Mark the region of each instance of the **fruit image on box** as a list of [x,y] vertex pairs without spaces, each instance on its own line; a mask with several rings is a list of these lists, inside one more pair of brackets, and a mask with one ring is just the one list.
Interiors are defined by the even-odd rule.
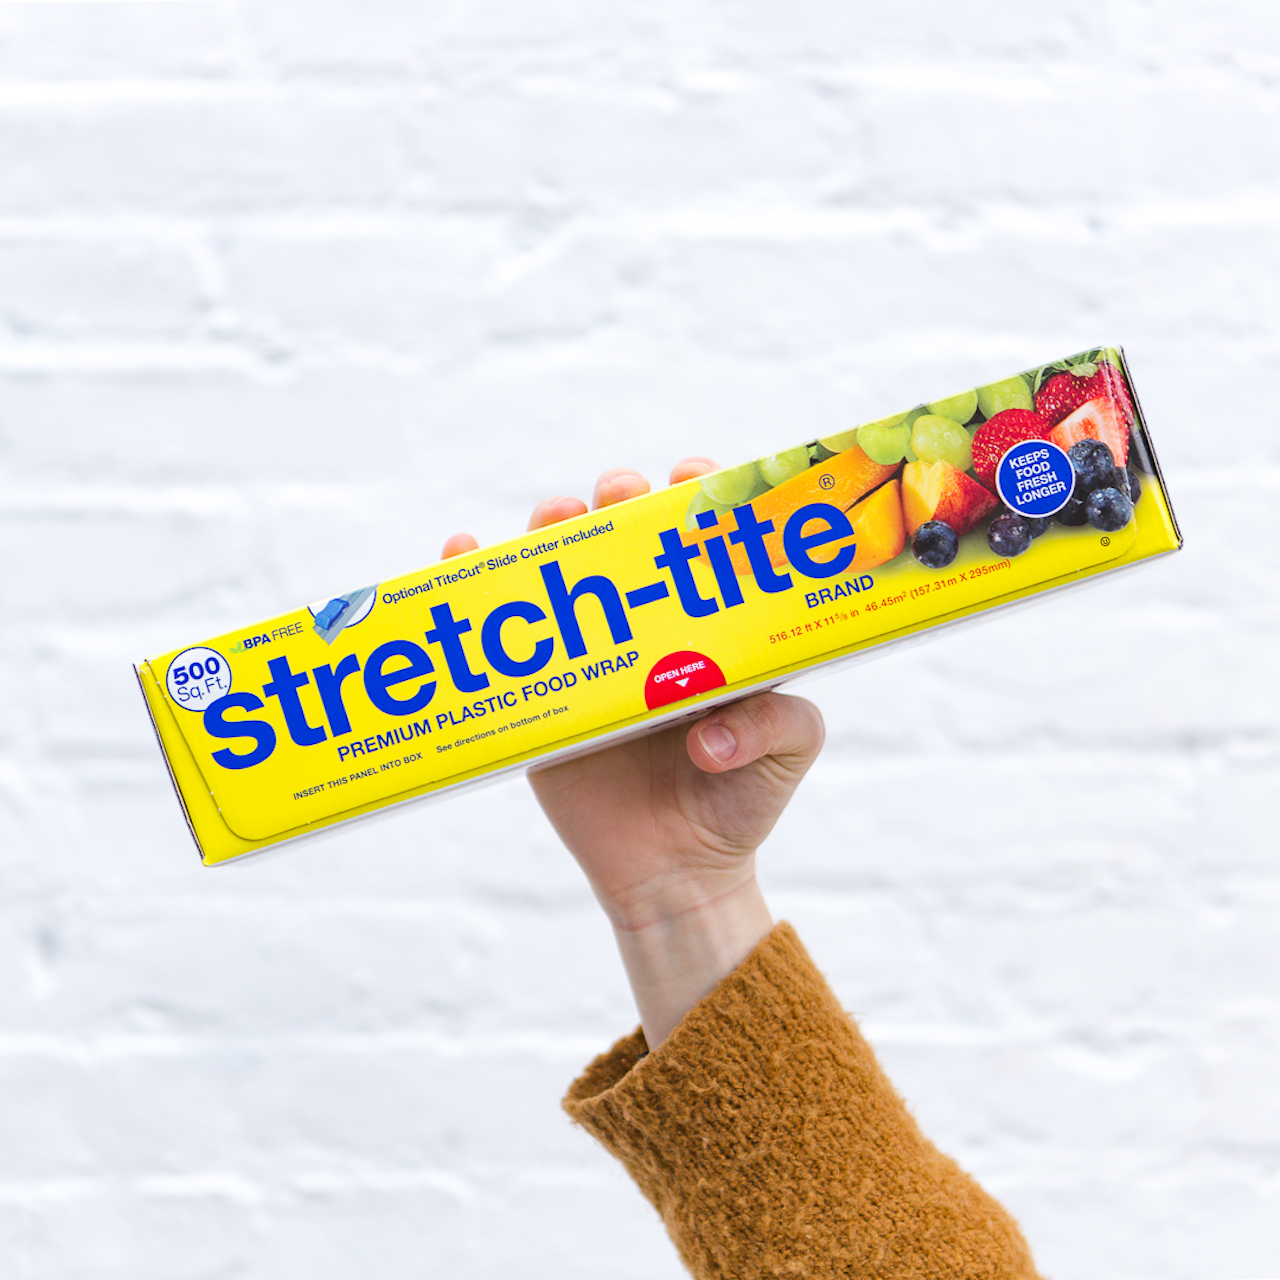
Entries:
[[145,660],[136,672],[174,784],[204,863],[214,864],[410,799],[441,793],[538,762],[592,750],[932,628],[1178,549],[1180,537],[1123,356],[1117,348],[1101,348],[583,516]]

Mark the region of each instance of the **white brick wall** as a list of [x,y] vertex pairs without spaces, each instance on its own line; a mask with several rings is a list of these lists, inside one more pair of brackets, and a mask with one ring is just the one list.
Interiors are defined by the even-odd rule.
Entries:
[[533,501],[623,461],[660,474],[685,451],[744,458],[1106,339],[1126,343],[1188,543],[1180,557],[808,687],[828,715],[831,746],[763,857],[774,909],[795,921],[931,1133],[1008,1201],[1054,1280],[1236,1280],[1280,1275],[1280,915],[1277,497],[1280,493],[1280,9],[1264,0],[930,3],[560,0],[189,0],[183,3],[0,3],[0,1273],[15,1280],[677,1277],[682,1272],[648,1206],[556,1106],[567,1080],[634,1017],[603,919],[519,782],[352,828],[217,873],[198,868],[128,669],[137,656],[430,560],[455,528],[493,540],[520,527]]

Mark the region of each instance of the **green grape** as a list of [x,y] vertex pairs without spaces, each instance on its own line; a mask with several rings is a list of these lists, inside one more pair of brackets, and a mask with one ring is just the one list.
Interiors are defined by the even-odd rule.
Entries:
[[729,510],[730,506],[714,502],[704,492],[699,491],[692,500],[686,513],[685,527],[689,529],[698,528],[697,521],[697,515],[705,511],[714,511],[718,517],[722,517]]
[[922,415],[916,422],[912,431],[911,446],[919,459],[926,462],[947,461],[961,471],[967,471],[972,465],[972,440],[964,426],[952,419],[936,415]]
[[809,455],[806,447],[799,447],[761,458],[758,463],[760,475],[771,486],[776,486],[808,469],[809,463]]
[[833,436],[823,438],[819,441],[823,446],[835,453],[841,452],[853,446],[854,442],[860,445],[860,433],[868,427],[893,427],[901,424],[908,415],[904,414],[897,414]]
[[864,426],[858,430],[858,445],[872,461],[884,465],[894,464],[902,460],[910,446],[911,429],[905,421],[884,420]]
[[712,503],[731,506],[748,500],[756,490],[760,476],[755,462],[705,475],[700,481],[700,488]]
[[857,428],[832,436],[820,438],[819,444],[832,454],[843,452],[856,443],[859,430]]
[[976,390],[970,390],[939,401],[931,402],[926,406],[930,414],[951,419],[962,424],[966,423],[973,417],[978,405],[978,394]]
[[1034,410],[1035,407],[1030,386],[1023,376],[1017,375],[1013,377],[978,388],[976,394],[979,408],[985,418],[989,418],[999,412],[1010,409]]
[[[911,431],[919,418],[927,414],[927,408],[922,405],[914,408],[908,413],[903,421],[903,425]],[[905,455],[905,462],[916,462],[918,458],[908,439]]]

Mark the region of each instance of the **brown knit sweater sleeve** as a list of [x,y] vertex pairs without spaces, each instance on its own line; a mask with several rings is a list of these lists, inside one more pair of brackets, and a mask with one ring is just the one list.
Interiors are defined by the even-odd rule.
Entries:
[[698,1280],[755,1280],[766,1277],[968,1280],[1035,1280],[1037,1274],[1016,1223],[977,1183],[923,1136],[852,1020],[843,1011],[789,925],[780,923],[735,972],[683,1019],[665,1043],[646,1057],[643,1033],[637,1030],[591,1064],[564,1098],[565,1109],[620,1159],[661,1215],[686,1265]]

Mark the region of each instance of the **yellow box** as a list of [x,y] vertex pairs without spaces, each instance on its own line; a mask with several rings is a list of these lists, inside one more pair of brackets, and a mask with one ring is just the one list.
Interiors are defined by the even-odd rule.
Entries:
[[[650,729],[915,633],[1179,548],[1179,534],[1121,352],[1102,347],[875,423],[652,494],[140,662],[135,671],[202,861],[211,865],[379,809]],[[1102,440],[1133,475],[1108,468],[1107,457],[1086,440]],[[1052,519],[1026,520],[1064,500]],[[998,459],[995,497],[984,485]],[[1129,511],[1134,474],[1142,492]]]

